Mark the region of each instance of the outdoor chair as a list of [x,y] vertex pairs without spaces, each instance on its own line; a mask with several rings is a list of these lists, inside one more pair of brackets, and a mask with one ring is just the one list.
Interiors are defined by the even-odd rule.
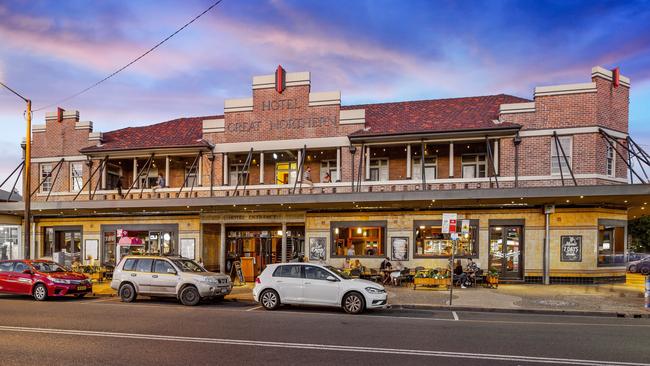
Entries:
[[350,271],[350,277],[356,278],[360,278],[361,276],[361,270],[356,268],[351,270]]

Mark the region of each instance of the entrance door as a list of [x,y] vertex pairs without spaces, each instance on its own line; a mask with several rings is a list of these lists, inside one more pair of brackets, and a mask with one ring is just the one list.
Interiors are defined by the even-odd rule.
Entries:
[[523,279],[523,270],[522,266],[523,262],[523,226],[491,226],[489,230],[490,231],[489,250],[489,269],[495,269],[499,274],[501,278],[508,279]]

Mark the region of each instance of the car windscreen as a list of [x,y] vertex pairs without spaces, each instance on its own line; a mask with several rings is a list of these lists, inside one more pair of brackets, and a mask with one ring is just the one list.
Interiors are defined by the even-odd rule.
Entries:
[[328,270],[334,273],[340,277],[344,279],[350,279],[352,278],[340,270],[332,266],[325,266]]
[[62,272],[66,272],[70,271],[66,268],[54,262],[32,262],[31,264],[37,271],[45,273]]
[[204,268],[197,263],[191,260],[187,259],[171,259],[172,262],[183,272],[208,272]]

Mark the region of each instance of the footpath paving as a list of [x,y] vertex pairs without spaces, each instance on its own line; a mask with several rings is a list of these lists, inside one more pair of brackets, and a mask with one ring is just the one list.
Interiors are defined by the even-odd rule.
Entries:
[[[501,284],[496,290],[482,287],[461,289],[454,287],[451,309],[470,311],[492,311],[564,314],[579,315],[599,315],[637,317],[650,317],[650,312],[644,309],[644,277],[639,275],[628,275],[628,282],[619,284],[574,285]],[[420,287],[416,290],[409,286],[387,286],[389,304],[395,308],[449,309],[449,291]],[[247,284],[243,286],[235,286],[231,294],[225,298],[231,301],[253,302],[252,292],[253,284]],[[94,296],[116,296],[115,292],[107,282],[93,285]]]

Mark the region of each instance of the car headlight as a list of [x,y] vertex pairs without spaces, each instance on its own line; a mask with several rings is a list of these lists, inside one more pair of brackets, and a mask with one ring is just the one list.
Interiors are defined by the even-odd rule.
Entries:
[[217,283],[218,281],[216,277],[214,277],[206,276],[201,279],[202,282],[209,283]]
[[60,279],[52,277],[48,277],[48,279],[54,283],[59,284],[70,284],[70,281],[65,279]]
[[365,289],[368,293],[373,294],[381,294],[387,292],[383,289],[381,289],[373,287],[366,287]]

